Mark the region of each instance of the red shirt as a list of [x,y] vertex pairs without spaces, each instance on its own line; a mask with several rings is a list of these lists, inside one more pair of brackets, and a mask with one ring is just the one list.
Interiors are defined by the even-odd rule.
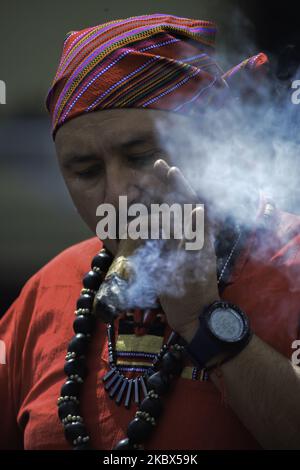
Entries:
[[[70,449],[64,437],[62,425],[57,414],[57,400],[65,377],[63,369],[67,346],[73,335],[72,327],[76,301],[82,287],[82,277],[89,269],[91,260],[102,245],[96,237],[69,248],[55,258],[30,279],[24,287],[19,297],[0,321],[0,339],[6,344],[6,364],[0,364],[0,414],[1,418],[0,439],[0,448],[51,449]],[[262,249],[257,231],[253,232],[237,262],[230,282],[221,297],[240,306],[249,316],[252,328],[257,336],[290,359],[293,351],[291,347],[293,340],[299,339],[300,295],[300,217],[277,211],[277,221],[267,235],[267,249]],[[179,377],[167,397],[165,408],[153,436],[145,445],[145,449],[256,449],[260,447],[231,409],[222,402],[220,393],[211,381],[202,381]],[[125,436],[126,429],[136,410],[135,406],[128,410],[115,404],[104,390],[102,378],[108,369],[107,341],[105,325],[99,322],[93,337],[88,359],[89,374],[84,384],[81,398],[82,412],[94,449],[112,449],[117,442]]]

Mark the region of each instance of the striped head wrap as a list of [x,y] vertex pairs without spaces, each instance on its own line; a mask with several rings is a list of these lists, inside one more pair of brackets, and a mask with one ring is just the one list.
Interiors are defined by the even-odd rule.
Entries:
[[92,111],[116,108],[150,108],[190,114],[212,102],[216,96],[226,95],[218,91],[226,91],[233,75],[242,69],[257,69],[268,60],[263,53],[247,59],[225,74],[213,59],[215,42],[216,28],[215,23],[162,14],[153,14],[112,21],[104,24],[69,33],[64,41],[62,54],[58,68],[46,100],[46,106],[51,116],[53,139],[60,126],[72,118]]

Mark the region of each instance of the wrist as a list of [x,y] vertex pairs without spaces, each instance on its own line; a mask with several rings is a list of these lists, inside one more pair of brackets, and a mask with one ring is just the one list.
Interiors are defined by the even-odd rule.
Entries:
[[188,343],[190,343],[194,337],[199,327],[199,321],[197,318],[196,320],[185,326],[181,333],[179,333],[182,338]]
[[194,335],[193,337],[191,328],[185,338],[187,338],[186,350],[189,355],[197,367],[211,369],[231,359],[241,352],[246,346],[250,340],[251,336],[251,332],[249,322],[245,313],[237,306],[228,302],[222,301],[216,301],[202,312],[199,317],[199,321],[197,330],[193,330]]
[[[191,322],[186,325],[185,326],[179,334],[180,334],[183,339],[188,343],[190,343],[194,337],[199,327],[199,314],[197,318],[196,318]],[[222,300],[220,298],[217,294],[208,298],[212,299],[207,301],[206,305],[210,305],[214,303],[214,302],[218,302]],[[205,310],[205,307],[203,307],[202,310]]]

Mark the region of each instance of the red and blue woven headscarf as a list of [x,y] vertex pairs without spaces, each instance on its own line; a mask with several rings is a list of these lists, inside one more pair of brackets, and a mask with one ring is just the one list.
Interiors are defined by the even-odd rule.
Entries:
[[216,30],[215,23],[162,14],[153,14],[112,21],[104,24],[69,33],[64,42],[62,55],[57,72],[47,96],[46,104],[51,116],[53,137],[60,126],[72,118],[92,111],[116,108],[150,108],[185,113],[189,113],[208,104],[218,91],[226,89],[232,76],[242,69],[255,70],[267,62],[267,57],[261,53],[248,59],[224,74],[213,58]]

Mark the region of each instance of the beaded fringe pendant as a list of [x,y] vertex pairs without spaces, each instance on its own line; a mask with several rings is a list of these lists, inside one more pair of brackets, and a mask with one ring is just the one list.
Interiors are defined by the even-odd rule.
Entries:
[[149,363],[149,367],[141,376],[134,378],[127,378],[118,368],[116,360],[116,351],[114,350],[115,334],[114,323],[108,323],[107,328],[109,362],[110,370],[105,375],[102,380],[103,380],[105,390],[111,399],[114,399],[117,405],[124,403],[125,408],[129,409],[132,403],[139,406],[146,396],[147,396],[148,392],[147,384],[148,378],[156,372],[156,368],[163,356],[167,348],[167,345],[163,345],[160,351],[156,356],[153,362]]
[[[108,393],[110,398],[115,400],[116,404],[120,406],[124,398],[124,405],[128,410],[133,401],[136,405],[139,405],[143,399],[147,396],[148,390],[147,391],[146,381],[144,376],[137,377],[133,379],[129,379],[122,374],[115,368],[106,373],[103,379],[105,385],[105,389]],[[153,373],[153,369],[149,373]]]
[[[151,380],[155,380],[159,374],[158,369],[163,358],[166,364],[168,363],[167,358],[168,354],[166,354],[170,345],[174,342],[178,335],[174,332],[172,332],[166,344],[164,344],[151,365],[147,371],[142,375],[133,379],[129,379],[120,372],[115,364],[113,354],[110,357],[110,369],[102,379],[105,385],[104,388],[108,392],[111,399],[115,399],[116,405],[120,405],[125,397],[124,404],[125,408],[129,409],[131,404],[133,403],[139,406],[146,399],[153,387]],[[171,364],[174,370],[173,360]],[[183,368],[180,364],[180,370]],[[165,384],[161,385],[164,387]]]

